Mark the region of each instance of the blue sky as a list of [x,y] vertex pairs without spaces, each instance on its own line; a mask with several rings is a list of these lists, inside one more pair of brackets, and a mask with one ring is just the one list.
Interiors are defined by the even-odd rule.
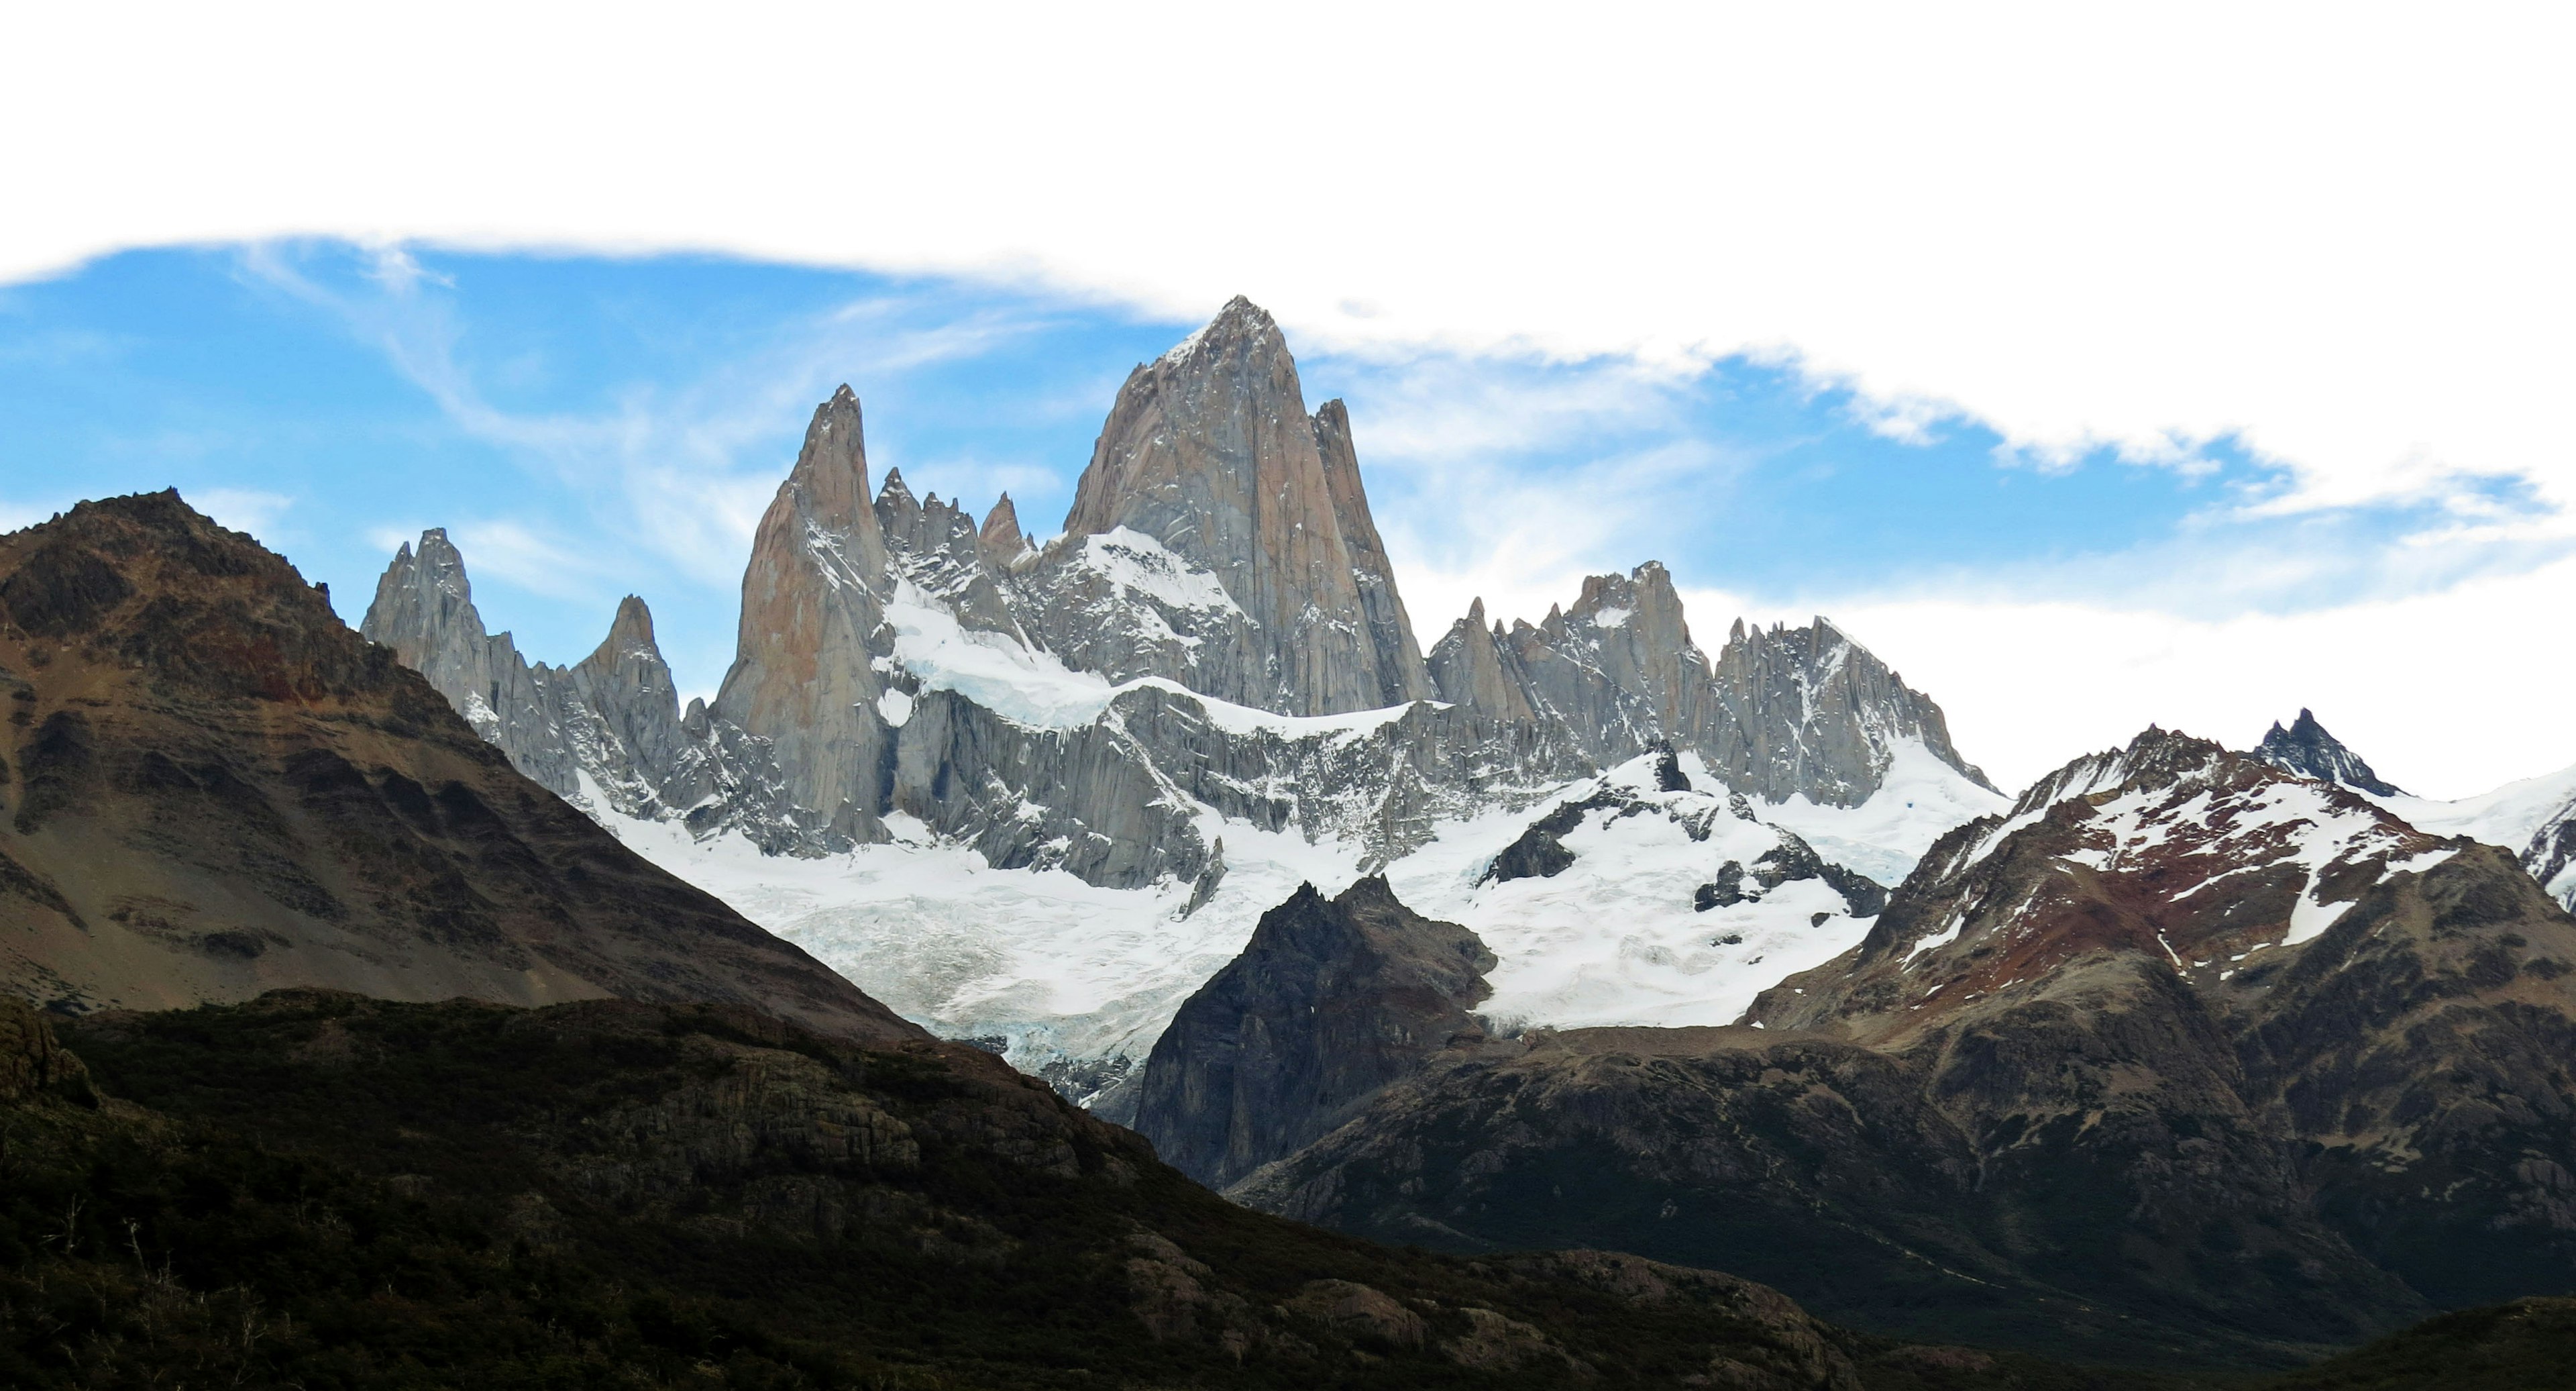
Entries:
[[[1003,282],[815,270],[712,257],[543,256],[271,242],[117,253],[50,280],[0,287],[0,519],[21,526],[79,498],[169,486],[287,554],[356,622],[394,545],[427,525],[448,525],[463,547],[487,624],[512,630],[533,659],[574,661],[599,640],[621,593],[645,595],[685,690],[711,692],[728,660],[749,528],[789,464],[812,404],[846,379],[863,397],[872,466],[982,510],[1006,488],[1040,536],[1056,527],[1120,380],[1197,324]],[[1983,602],[2068,601],[2214,623],[2436,590],[2489,570],[2530,568],[2556,551],[2440,541],[2467,508],[2518,506],[2513,484],[2479,485],[2435,503],[2266,513],[2291,478],[2226,438],[2141,463],[2107,451],[2033,458],[1957,413],[1891,410],[1773,359],[1683,363],[1301,344],[1291,324],[1310,407],[1336,395],[1350,402],[1365,475],[1426,647],[1476,592],[1501,616],[1537,617],[1584,573],[1661,558],[1701,603],[1693,618],[1704,642],[1735,616],[1861,611],[1930,596]]]

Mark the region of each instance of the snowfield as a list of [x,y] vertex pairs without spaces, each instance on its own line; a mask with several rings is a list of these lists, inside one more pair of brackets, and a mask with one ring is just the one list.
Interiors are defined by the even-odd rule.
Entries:
[[[1773,824],[1805,836],[1821,855],[1893,886],[1940,834],[1967,817],[2008,807],[1912,744],[1900,750],[1885,788],[1860,808],[1750,804],[1746,821],[1693,754],[1681,760],[1696,791],[1655,793],[1648,757],[1561,790],[1531,807],[1450,822],[1430,844],[1383,869],[1401,900],[1421,914],[1469,925],[1499,957],[1485,1011],[1498,1027],[1729,1024],[1765,986],[1854,946],[1873,920],[1851,917],[1840,895],[1820,880],[1791,880],[1751,901],[1695,913],[1692,896],[1729,859],[1748,865],[1781,842]],[[1143,1060],[1181,1002],[1242,949],[1261,915],[1306,882],[1336,895],[1364,870],[1358,847],[1259,829],[1204,813],[1203,832],[1222,839],[1227,872],[1211,900],[1185,918],[1186,882],[1125,891],[1095,887],[1061,871],[994,870],[977,853],[939,842],[909,817],[892,819],[898,840],[815,861],[765,856],[735,834],[697,842],[677,823],[601,817],[622,842],[828,963],[892,1009],[944,1036],[1003,1041],[1011,1062],[1033,1073],[1058,1060]],[[1593,813],[1562,840],[1577,860],[1558,876],[1478,885],[1489,862],[1543,813],[1607,785],[1654,805],[1664,814]],[[1360,724],[1361,715],[1294,721],[1263,713],[1262,722],[1316,726],[1311,735]],[[1708,839],[1692,841],[1683,822],[1697,817]]]

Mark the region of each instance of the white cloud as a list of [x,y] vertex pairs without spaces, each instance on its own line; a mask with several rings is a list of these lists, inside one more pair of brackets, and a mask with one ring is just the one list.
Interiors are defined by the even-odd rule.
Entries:
[[[1319,4],[1285,27],[1266,13],[1149,5],[1110,26],[1079,10],[1031,8],[1004,25],[965,11],[779,5],[735,9],[721,26],[604,22],[598,12],[473,5],[449,25],[280,5],[254,16],[170,6],[151,21],[64,6],[21,20],[0,102],[9,129],[45,132],[0,154],[14,212],[0,232],[0,277],[27,275],[120,245],[310,233],[621,250],[713,248],[801,261],[981,272],[1196,315],[1241,288],[1312,340],[1698,359],[1744,349],[1781,352],[1884,403],[1890,429],[1955,406],[2037,451],[2111,442],[2150,457],[2231,433],[2299,468],[2303,499],[2335,504],[2426,487],[2457,469],[2531,476],[2554,503],[2576,498],[2555,398],[2576,367],[2570,183],[2576,88],[2562,79],[2573,13],[2561,7],[2446,7],[2437,14],[2344,7],[1595,7],[1578,23]],[[866,82],[793,80],[791,68],[863,65]],[[515,36],[493,46],[477,9]],[[99,104],[101,89],[153,97]]]
[[374,290],[353,292],[307,273],[298,245],[267,241],[245,248],[241,263],[246,278],[328,312],[426,394],[459,430],[607,501],[612,514],[601,518],[629,548],[663,561],[699,584],[730,586],[737,581],[752,531],[793,458],[748,454],[803,419],[836,382],[979,354],[1031,326],[1028,317],[988,308],[967,309],[924,325],[918,305],[897,296],[855,300],[786,325],[766,347],[742,357],[713,357],[690,380],[664,392],[631,391],[597,411],[533,414],[500,407],[457,351],[464,329],[449,298],[421,291],[449,285],[396,246],[375,247],[363,278]]
[[[2568,566],[2495,576],[2462,556],[2564,543],[2576,465],[2560,402],[2576,371],[2576,183],[2576,86],[2564,78],[2576,13],[2563,7],[1602,6],[1536,15],[1320,4],[1277,15],[1180,4],[1134,6],[1113,26],[1078,8],[1032,7],[1005,22],[942,7],[739,6],[719,25],[636,22],[624,11],[469,4],[426,29],[396,11],[49,8],[18,18],[0,64],[0,125],[41,135],[0,147],[0,281],[42,273],[119,246],[316,234],[489,246],[715,250],[808,263],[977,274],[1187,319],[1248,291],[1309,351],[1633,360],[1632,408],[1653,410],[1652,373],[1744,352],[1858,391],[1857,418],[1900,440],[1972,418],[2041,466],[2105,444],[2157,466],[2195,468],[2208,441],[2230,438],[2294,473],[2272,516],[2404,499],[2455,514],[2412,544],[2440,592],[2395,599],[2388,584],[2301,619],[2219,614],[2189,594],[2340,583],[2314,550],[2125,577],[2112,565],[2055,605],[2007,592],[2032,574],[1834,610],[1947,703],[1971,752],[2019,776],[2153,720],[2250,732],[2305,700],[2395,777],[2453,791],[2576,758],[2515,706],[2566,689],[2552,641]],[[618,418],[534,421],[494,410],[454,372],[434,316],[381,329],[457,420],[572,469],[610,460],[634,495],[640,542],[702,579],[730,580],[767,483],[709,483],[703,461],[809,407],[819,383],[795,344],[682,402],[645,402]],[[1441,466],[1452,507],[1391,538],[1427,637],[1479,589],[1498,612],[1542,613],[1638,499],[1565,499],[1473,463]],[[1384,469],[1585,417],[1508,399],[1364,422],[1363,457]],[[2468,475],[2524,479],[2523,516],[2481,516]],[[432,302],[398,248],[376,267],[386,302]],[[644,437],[689,443],[657,458],[632,452]]]
[[[2304,705],[2391,781],[2427,796],[2457,797],[2576,763],[2576,724],[2566,720],[2561,694],[2576,680],[2576,652],[2545,619],[2576,593],[2576,559],[2523,573],[2474,579],[2443,592],[2364,602],[2293,616],[2250,614],[2210,621],[2100,604],[1929,595],[1840,604],[1827,615],[1943,705],[1959,748],[2009,791],[2085,751],[2121,744],[2152,722],[2247,748],[2274,719],[2287,721]],[[1692,591],[1684,596],[1696,630],[1722,626],[1731,615],[1800,625],[1810,612],[1757,609],[1722,591]]]
[[[533,593],[556,599],[582,601],[598,605],[615,598],[617,567],[613,559],[509,519],[465,520],[448,527],[452,541],[468,561],[468,580],[500,579]],[[532,660],[547,658],[552,654],[531,654]]]

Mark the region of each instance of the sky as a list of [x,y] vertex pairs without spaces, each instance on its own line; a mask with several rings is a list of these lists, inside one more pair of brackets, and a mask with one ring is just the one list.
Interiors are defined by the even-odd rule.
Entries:
[[2564,422],[2576,312],[2576,110],[2567,15],[2544,7],[1604,7],[1301,7],[1294,17],[1143,4],[1112,23],[1059,8],[982,18],[867,6],[527,11],[463,3],[429,18],[295,5],[21,16],[0,52],[0,386],[0,524],[21,525],[83,496],[168,485],[287,553],[356,619],[392,545],[434,524],[458,536],[489,622],[547,661],[585,654],[623,592],[647,597],[685,689],[710,691],[727,661],[744,546],[816,400],[848,380],[866,402],[871,462],[981,510],[1007,488],[1033,531],[1053,530],[1120,379],[1242,291],[1281,318],[1313,403],[1349,401],[1365,476],[1425,645],[1478,594],[1495,613],[1537,618],[1593,571],[1671,564],[1704,644],[1732,621],[1832,617],[1945,705],[1960,747],[2008,787],[2156,721],[2243,745],[2303,705],[2410,790],[2449,797],[2576,763],[2569,646],[2555,622],[2576,583],[2576,454]]

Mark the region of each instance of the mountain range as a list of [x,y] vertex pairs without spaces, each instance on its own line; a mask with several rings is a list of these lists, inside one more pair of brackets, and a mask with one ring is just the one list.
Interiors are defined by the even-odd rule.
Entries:
[[[1713,657],[1697,644],[1663,565],[1595,577],[1538,623],[1489,621],[1480,601],[1423,654],[1367,503],[1347,410],[1335,400],[1310,413],[1285,339],[1268,315],[1240,298],[1171,352],[1131,373],[1111,408],[1060,534],[1031,539],[1006,496],[981,519],[888,473],[871,498],[861,407],[846,387],[816,408],[800,454],[754,533],[736,657],[713,701],[681,706],[642,599],[622,603],[601,648],[569,668],[528,662],[475,611],[462,555],[440,530],[401,550],[381,578],[360,630],[422,672],[526,774],[588,810],[644,854],[752,912],[903,1011],[953,1036],[986,1038],[1085,1097],[1139,1065],[1173,1008],[1246,942],[1258,915],[1302,883],[1385,870],[1419,900],[1422,875],[1454,880],[1448,861],[1491,854],[1514,814],[1658,747],[1862,877],[1891,883],[1951,821],[2002,799],[1953,746],[1940,708],[1828,621],[1764,631],[1736,623]],[[1522,911],[1537,942],[1505,954],[1517,965],[1582,973],[1525,1004],[1506,989],[1497,1004],[1548,1023],[1628,1010],[1643,990],[1722,1023],[1766,980],[1711,993],[1705,964],[1666,971],[1563,959],[1586,949],[1559,914]],[[1699,939],[1691,885],[1660,915],[1658,952]],[[1842,948],[1860,920],[1847,914],[1788,949],[1802,959]],[[1509,916],[1527,891],[1484,890],[1455,884]],[[1781,957],[1756,947],[1727,965],[1775,975]],[[1455,893],[1425,903],[1486,925]],[[824,866],[864,862],[864,885]]]
[[[2446,1309],[2576,1291],[2576,769],[2452,804],[2409,797],[2304,712],[2245,752],[2155,728],[2005,796],[1953,745],[1940,707],[1826,618],[1697,643],[1664,566],[1598,576],[1536,623],[1470,611],[1424,648],[1369,510],[1349,411],[1308,405],[1278,326],[1241,299],[1119,389],[1059,535],[1031,536],[1007,496],[982,516],[868,470],[860,402],[846,386],[823,402],[752,540],[735,659],[713,697],[683,703],[640,596],[620,604],[598,649],[558,668],[488,629],[445,531],[399,549],[354,634],[284,561],[164,495],[99,501],[0,540],[0,657],[15,743],[0,767],[0,951],[10,992],[75,1023],[0,1017],[0,1094],[35,1131],[52,1198],[235,1244],[278,1222],[356,1262],[419,1269],[425,1247],[353,1247],[308,1209],[206,1206],[203,1160],[154,1138],[197,1126],[216,1156],[292,1151],[375,1232],[432,1233],[567,1273],[567,1304],[492,1288],[528,1346],[666,1372],[684,1352],[729,1377],[1028,1384],[1038,1352],[959,1362],[923,1318],[858,1318],[893,1364],[797,1360],[836,1318],[782,1286],[745,1303],[753,1265],[947,1293],[958,1337],[1009,1346],[994,1304],[1086,1282],[1106,1303],[1061,1318],[1133,1329],[1079,1354],[1137,1385],[1218,1375],[1363,1384],[2112,1385],[1952,1342],[2176,1375],[2290,1367]],[[27,1206],[9,1238],[89,1281],[113,1253]],[[341,1324],[373,1320],[272,1269],[264,1293]],[[690,1253],[664,1288],[633,1242]],[[407,1128],[423,1097],[454,1095],[436,1135]]]

